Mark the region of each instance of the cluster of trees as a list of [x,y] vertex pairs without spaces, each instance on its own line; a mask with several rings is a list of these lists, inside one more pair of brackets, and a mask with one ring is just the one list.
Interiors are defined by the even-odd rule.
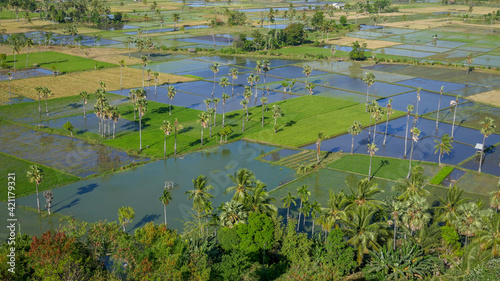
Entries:
[[241,50],[246,51],[264,50],[273,49],[289,46],[299,45],[305,42],[306,38],[305,28],[303,24],[299,23],[292,23],[282,30],[272,29],[267,33],[262,33],[258,30],[254,30],[250,35],[253,39],[248,41],[245,34],[239,34],[239,38],[236,39],[234,43],[234,47]]
[[[464,197],[463,191],[453,186],[445,194],[433,207],[427,200],[426,180],[418,166],[410,179],[400,179],[394,188],[397,194],[383,201],[374,199],[382,190],[369,179],[347,178],[349,191],[331,192],[325,206],[310,200],[311,194],[307,186],[298,187],[296,195],[289,192],[281,200],[286,211],[286,221],[280,217],[265,184],[255,178],[251,171],[243,168],[228,177],[235,183],[224,192],[234,193],[233,198],[216,209],[212,207],[211,186],[207,177],[201,175],[193,180],[193,188],[185,193],[193,202],[192,220],[185,222],[183,235],[167,228],[166,217],[164,226],[148,223],[130,235],[125,227],[132,222],[135,213],[132,207],[123,207],[118,211],[119,223],[102,221],[91,224],[72,220],[54,232],[46,232],[40,237],[30,237],[25,234],[16,237],[16,275],[8,272],[6,243],[0,250],[0,279],[5,280],[27,280],[32,278],[74,280],[242,280],[337,280],[348,274],[368,280],[410,280],[437,277],[444,279],[460,277],[466,280],[495,280],[499,278],[500,264],[500,188],[492,193],[489,206],[481,201],[474,202]],[[167,205],[176,200],[165,189],[160,200],[166,211]],[[34,169],[27,175],[39,184],[40,172]],[[298,205],[298,217],[290,214],[289,207]]]
[[385,13],[398,12],[399,8],[396,6],[392,5],[392,1],[386,0],[378,0],[371,3],[369,1],[363,2],[358,2],[348,6],[349,9],[358,10],[362,13],[362,12],[373,13]]

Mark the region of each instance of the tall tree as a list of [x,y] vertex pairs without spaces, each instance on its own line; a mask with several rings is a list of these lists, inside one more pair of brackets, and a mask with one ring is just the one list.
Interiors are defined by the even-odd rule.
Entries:
[[145,78],[144,73],[146,65],[147,67],[148,61],[148,60],[146,56],[142,56],[141,58],[142,62],[142,89],[146,88],[145,87]]
[[27,52],[26,63],[25,67],[28,68],[28,63],[30,51],[30,48],[34,46],[34,43],[32,39],[31,38],[27,38],[25,44],[27,48]]
[[282,115],[281,107],[278,105],[273,105],[272,114],[275,121],[274,124],[274,132],[277,133],[277,127],[278,129],[277,122],[277,118],[281,117]]
[[170,122],[165,120],[163,120],[163,123],[161,127],[160,128],[164,133],[164,157],[166,157],[166,136],[171,134],[173,128]]
[[397,198],[400,200],[407,200],[413,196],[426,196],[431,195],[429,191],[424,188],[427,184],[426,178],[424,176],[424,168],[421,166],[415,166],[411,174],[410,178],[400,179],[398,180],[396,186],[395,184],[395,189],[403,193]]
[[41,102],[43,90],[44,88],[40,86],[36,86],[38,87],[35,87],[35,89],[38,93],[38,98],[37,98],[39,102],[39,108],[38,106],[39,110],[39,114],[41,117]]
[[386,122],[384,138],[383,145],[385,147],[387,135],[388,125],[388,121],[391,116],[393,113],[392,106],[391,104],[393,100],[392,98],[390,99],[389,100],[385,111],[386,115]]
[[140,98],[137,102],[138,113],[139,117],[140,121],[139,119],[140,138],[140,149],[142,152],[142,118],[145,114],[147,111],[147,105],[148,103],[146,99],[144,98]]
[[351,156],[353,153],[354,141],[354,137],[362,132],[362,124],[358,121],[354,121],[353,125],[351,125],[348,129],[348,133],[352,135],[351,152]]
[[[244,128],[245,114],[245,110],[247,113],[248,114],[248,113],[247,109],[248,111],[247,103],[248,105],[248,100],[244,99],[240,101],[240,105],[242,105],[243,112],[242,121],[242,132],[244,132]],[[248,116],[247,114],[247,119],[248,117]]]
[[439,166],[441,166],[441,158],[444,153],[449,154],[453,148],[451,142],[452,144],[452,141],[448,134],[446,134],[442,136],[440,140],[435,139],[434,142],[437,144],[433,147],[435,148],[435,153],[438,153],[439,151],[438,160]]
[[252,191],[255,187],[254,181],[256,176],[249,170],[245,168],[241,168],[236,172],[232,175],[228,175],[231,180],[235,185],[227,188],[224,194],[231,192],[235,192],[232,200],[242,203],[245,203],[248,197],[248,191]]
[[269,60],[262,60],[262,70],[264,73],[264,84],[266,84],[266,80],[267,72],[271,70],[270,66],[271,64]]
[[265,106],[267,109],[268,98],[266,97],[262,97],[260,100],[262,104],[261,109],[262,107],[262,114],[261,123],[261,127],[264,127],[264,110]]
[[311,216],[313,221],[312,223],[311,232],[311,236],[314,237],[314,232],[316,224],[316,219],[319,214],[321,214],[321,204],[316,201],[313,201],[310,206],[311,208]]
[[404,203],[405,212],[402,214],[401,219],[402,222],[411,232],[412,237],[416,231],[420,230],[426,226],[430,220],[431,216],[429,212],[429,205],[424,197],[416,195],[409,197]]
[[83,101],[83,107],[84,119],[86,119],[86,113],[85,106],[86,108],[85,104],[86,105],[89,98],[89,93],[85,91],[81,91],[79,95],[82,97]]
[[226,102],[230,97],[230,96],[224,93],[222,95],[223,107],[222,128],[226,127],[225,126],[225,106]]
[[487,137],[495,132],[496,126],[494,123],[494,119],[493,119],[489,117],[485,117],[485,119],[479,123],[482,125],[481,131],[480,131],[483,136],[482,149],[481,149],[479,165],[478,172],[481,173],[482,162],[485,148],[485,141]]
[[240,73],[239,72],[237,68],[230,68],[228,76],[229,74],[232,78],[232,94],[234,97],[234,80],[238,78],[238,76],[236,76]]
[[213,73],[214,74],[213,79],[213,88],[211,96],[213,100],[215,89],[215,83],[216,85],[215,78],[216,75],[219,71],[220,63],[216,62],[214,62],[210,69]]
[[120,71],[120,91],[121,95],[123,91],[123,86],[122,82],[123,78],[123,67],[125,66],[125,62],[123,59],[119,61]]
[[215,128],[216,125],[217,109],[217,105],[220,101],[220,99],[219,98],[215,98],[213,99],[214,105],[214,113],[213,124]]
[[[311,193],[308,189],[308,187],[307,185],[303,185],[297,189],[297,194],[300,199],[300,205],[299,210],[301,210],[303,206],[304,202],[308,200]],[[299,231],[300,226],[301,212],[299,212],[297,227],[297,231]]]
[[157,72],[153,72],[152,74],[155,85],[155,97],[157,94],[157,84],[159,81],[159,73]]
[[440,222],[445,222],[447,226],[451,226],[458,218],[457,208],[461,205],[467,202],[469,198],[463,198],[464,191],[460,189],[455,185],[447,189],[445,198],[438,196],[439,202],[439,206],[435,209],[437,209],[437,213],[436,220]]
[[363,80],[363,81],[367,86],[366,103],[368,103],[369,88],[375,83],[375,75],[371,72],[367,72],[364,77]]
[[312,69],[309,65],[305,64],[307,65],[304,65],[303,69],[303,73],[306,77],[306,86],[308,86],[308,76],[311,75],[312,71]]
[[204,141],[203,134],[204,128],[206,128],[209,122],[209,116],[207,112],[200,112],[198,116],[200,121],[201,127],[201,146],[203,146],[203,139]]
[[[252,96],[251,89],[249,86],[245,86],[245,89],[243,95],[248,105],[250,102],[250,100]],[[250,120],[249,119],[249,116],[248,107],[246,107],[246,121]]]
[[410,154],[409,169],[408,173],[407,178],[409,178],[411,174],[411,166],[413,158],[414,143],[415,144],[419,139],[420,131],[417,127],[413,127],[411,131],[412,135],[411,149]]
[[405,143],[404,157],[406,160],[407,152],[407,145],[408,135],[409,123],[409,119],[411,112],[412,110],[413,112],[414,106],[412,105],[407,105],[407,119],[406,126]]
[[373,154],[374,156],[377,150],[378,152],[378,149],[374,143],[370,143],[372,144],[368,144],[368,150],[370,157],[369,173],[368,175],[370,179],[372,178],[371,171],[372,164],[372,160]]
[[348,198],[350,204],[345,208],[350,210],[350,209],[362,207],[367,206],[370,208],[376,208],[381,209],[383,204],[382,202],[373,198],[373,197],[384,191],[382,189],[378,188],[378,184],[370,181],[370,178],[364,178],[357,183],[356,187],[352,187],[352,184],[348,184],[349,190],[350,188],[351,193]]
[[316,143],[317,151],[317,164],[321,163],[320,162],[321,145],[321,143],[325,137],[324,133],[323,132],[319,132],[318,135]]
[[454,131],[456,116],[457,107],[458,107],[459,96],[457,96],[455,100],[450,101],[450,107],[454,108],[453,122],[452,125],[451,137],[452,141],[454,136]]
[[275,199],[269,196],[269,194],[266,190],[266,185],[260,181],[256,181],[255,187],[251,189],[251,194],[247,194],[248,196],[246,200],[245,204],[247,208],[251,212],[261,214],[265,214],[271,217],[276,215],[278,211],[276,206],[271,202],[275,202]]
[[111,118],[113,122],[113,139],[115,139],[115,129],[116,125],[118,122],[121,115],[120,115],[117,107],[112,107],[111,116]]
[[46,102],[46,115],[49,116],[48,105],[48,97],[52,96],[53,94],[51,90],[47,87],[43,87],[43,88],[42,92]]
[[287,208],[287,222],[290,217],[289,213],[290,207],[293,203],[294,206],[296,206],[296,200],[297,198],[291,194],[290,190],[287,195],[280,199],[283,203],[283,207],[286,208]]
[[440,107],[441,103],[442,95],[444,91],[444,86],[441,86],[440,92],[440,96],[439,98],[437,114],[436,121],[436,132],[438,129],[439,119]]
[[167,90],[167,94],[169,99],[169,115],[171,115],[171,101],[175,98],[176,92],[176,90],[174,86],[168,86]]
[[163,190],[163,194],[160,198],[159,196],[159,201],[163,204],[164,208],[164,221],[165,227],[167,224],[167,216],[166,207],[170,202],[172,200],[172,196],[170,192],[166,189]]
[[51,215],[51,207],[53,198],[53,194],[52,190],[48,190],[44,192],[43,191],[43,195],[46,200],[46,204],[45,206],[47,209],[49,215]]
[[[199,219],[200,221],[202,212],[206,209],[210,199],[214,197],[214,196],[208,192],[215,187],[208,184],[209,180],[208,178],[200,174],[197,178],[193,179],[193,190],[189,190],[184,193],[188,195],[188,199],[193,201],[193,209],[197,214],[198,221]],[[200,228],[201,233],[203,233],[203,227]],[[205,112],[201,112],[205,114]]]
[[38,187],[41,182],[43,182],[45,174],[43,170],[36,165],[31,165],[29,170],[27,172],[27,176],[28,180],[32,183],[34,182],[36,184],[37,204],[38,213],[40,213],[40,205]]
[[118,211],[118,217],[119,221],[122,226],[124,233],[126,230],[126,226],[131,223],[135,217],[135,212],[133,208],[131,207],[120,207]]
[[219,217],[221,224],[225,227],[232,228],[238,224],[245,223],[248,217],[248,213],[245,208],[244,204],[232,200],[224,203],[221,207],[221,211]]

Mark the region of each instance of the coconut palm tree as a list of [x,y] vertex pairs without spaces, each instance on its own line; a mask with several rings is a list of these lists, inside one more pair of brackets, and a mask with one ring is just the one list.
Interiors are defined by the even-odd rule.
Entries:
[[358,121],[354,121],[353,125],[351,125],[348,129],[348,133],[352,135],[351,153],[351,156],[353,153],[354,141],[354,137],[362,132],[362,124]]
[[157,94],[157,84],[159,81],[159,73],[157,72],[153,72],[152,75],[154,80],[155,86],[155,97]]
[[367,72],[364,77],[363,80],[363,81],[367,86],[366,103],[368,103],[369,89],[375,82],[375,75],[371,72]]
[[463,195],[464,191],[460,189],[456,186],[453,186],[446,190],[446,197],[442,198],[438,195],[439,204],[436,208],[438,212],[437,213],[436,220],[440,222],[445,222],[447,226],[451,226],[458,218],[457,208],[461,205],[467,202],[470,198],[464,198]]
[[226,102],[230,97],[230,96],[224,93],[222,94],[223,108],[223,115],[222,126],[224,129],[225,125],[225,106]]
[[280,106],[278,105],[273,105],[272,114],[275,121],[274,124],[274,132],[277,133],[277,118],[281,117],[282,116],[282,112]]
[[416,127],[415,127],[411,129],[412,137],[411,149],[410,154],[409,169],[408,173],[407,178],[409,178],[411,174],[411,166],[413,155],[414,144],[419,140],[420,130]]
[[[247,108],[248,101],[245,99],[244,99],[240,101],[240,105],[242,105],[243,112],[242,121],[242,132],[244,132],[244,131],[245,111],[248,113],[248,106]],[[247,117],[248,119],[248,114]]]
[[164,157],[166,157],[166,136],[171,134],[173,127],[169,121],[163,120],[163,123],[161,127],[160,128],[164,133]]
[[269,196],[269,193],[265,190],[266,185],[260,181],[256,181],[255,188],[251,189],[252,194],[246,194],[248,195],[245,201],[246,207],[252,212],[260,214],[265,214],[269,216],[273,216],[277,214],[278,209],[274,206],[272,202],[275,202],[275,199]]
[[[247,102],[248,105],[250,103],[251,95],[252,97],[251,88],[249,86],[245,86],[244,94],[243,94],[245,99]],[[246,109],[246,121],[250,120],[249,119],[248,106]]]
[[[312,193],[308,190],[308,186],[307,185],[303,185],[297,189],[297,194],[300,199],[300,205],[299,210],[302,210],[303,204],[305,200],[306,202],[311,194]],[[299,212],[297,227],[297,231],[299,231],[300,226],[301,212]]]
[[43,170],[36,165],[31,165],[29,170],[27,172],[27,176],[28,180],[32,183],[34,182],[36,184],[37,204],[38,213],[40,213],[40,207],[39,196],[38,187],[41,182],[43,182],[44,178],[45,175]]
[[318,135],[316,143],[317,151],[317,164],[319,164],[320,160],[321,147],[321,143],[325,137],[324,133],[323,132],[319,132]]
[[120,89],[122,95],[123,88],[122,84],[123,72],[123,67],[125,66],[125,62],[123,59],[119,61],[120,71]]
[[216,126],[216,119],[217,113],[216,111],[218,102],[220,102],[220,99],[219,98],[215,98],[213,99],[214,107],[214,116],[213,125]]
[[382,202],[377,200],[373,199],[373,195],[374,196],[385,191],[381,190],[383,189],[378,188],[378,184],[371,182],[369,178],[364,178],[358,182],[356,187],[352,187],[352,186],[348,184],[351,194],[348,198],[350,202],[346,209],[351,209],[360,207],[367,206],[371,208],[377,208],[381,209],[383,204]]
[[392,106],[391,104],[393,100],[392,98],[390,99],[389,100],[385,111],[386,115],[386,122],[384,138],[383,145],[385,148],[387,134],[388,126],[388,121],[391,116],[393,113]]
[[198,114],[199,119],[200,117],[201,131],[201,146],[203,146],[203,134],[204,128],[206,128],[209,122],[209,116],[207,112],[202,112]]
[[356,259],[359,265],[361,265],[365,254],[368,254],[370,249],[377,251],[379,250],[380,246],[377,240],[379,236],[384,236],[387,232],[382,221],[374,221],[373,217],[377,211],[376,209],[371,209],[367,207],[354,208],[353,211],[348,213],[347,219],[342,221],[345,226],[344,231],[349,238],[348,243],[354,247],[356,254]]
[[321,214],[321,209],[322,211],[321,204],[316,201],[313,201],[310,206],[311,210],[311,216],[313,221],[312,223],[311,232],[311,236],[314,237],[314,234],[315,224],[317,216]]
[[229,79],[226,77],[222,77],[220,80],[219,84],[222,88],[223,92],[223,96],[225,92],[224,93],[225,87],[227,87],[229,84]]
[[281,200],[283,203],[283,207],[286,208],[287,208],[287,221],[290,217],[289,212],[289,210],[292,203],[295,207],[296,205],[296,200],[297,198],[291,194],[290,190],[287,195],[285,197],[281,198]]
[[372,177],[371,172],[372,162],[372,158],[376,151],[378,151],[378,149],[374,143],[370,143],[372,144],[368,144],[368,150],[370,157],[369,173],[368,175],[371,180]]
[[255,187],[254,181],[256,176],[249,170],[245,168],[242,168],[235,172],[233,177],[233,175],[227,175],[235,185],[228,188],[224,191],[224,194],[235,191],[234,192],[233,200],[244,204],[249,196],[248,191],[252,191]]
[[453,148],[451,144],[453,142],[447,133],[441,137],[441,140],[434,139],[436,140],[433,141],[437,144],[433,147],[435,148],[435,153],[438,153],[439,151],[438,160],[439,166],[441,166],[441,158],[444,153],[449,154]]
[[458,95],[455,100],[450,101],[450,107],[453,107],[454,109],[453,123],[452,124],[451,138],[453,141],[454,133],[454,129],[456,117],[456,113],[458,105],[459,97]]
[[167,93],[169,100],[169,115],[171,115],[171,101],[175,98],[176,92],[176,90],[174,86],[168,86],[167,89]]
[[260,100],[260,101],[262,104],[262,111],[261,126],[264,127],[264,110],[265,106],[267,109],[267,105],[268,101],[267,97],[262,97]]
[[298,210],[303,214],[303,227],[305,230],[305,221],[306,219],[309,215],[311,210],[311,203],[307,200],[305,200],[302,208]]
[[485,119],[479,123],[483,126],[482,127],[480,131],[482,135],[483,133],[483,138],[482,149],[480,155],[479,167],[478,172],[481,173],[482,160],[483,158],[484,152],[485,140],[487,137],[495,132],[496,125],[494,123],[494,119],[493,119],[489,117],[485,117]]
[[45,99],[46,103],[46,115],[49,116],[48,107],[48,101],[47,103],[48,97],[49,97],[53,95],[52,91],[47,87],[43,87],[42,93]]
[[172,200],[172,196],[170,192],[166,189],[164,189],[163,194],[160,198],[159,196],[159,201],[163,204],[164,208],[164,219],[165,217],[164,223],[166,227],[167,224],[167,216],[166,207],[170,202]]
[[138,98],[137,104],[139,119],[140,139],[140,149],[142,152],[142,118],[145,114],[147,111],[147,105],[148,103],[146,99],[144,98],[140,98],[139,100]]
[[440,107],[442,95],[444,91],[444,86],[441,86],[440,92],[440,96],[439,98],[437,114],[436,121],[436,132],[438,129],[439,119]]
[[[211,186],[213,185],[208,185],[209,179],[203,175],[199,175],[197,178],[193,179],[193,189],[185,192],[185,194],[188,194],[188,198],[189,200],[193,199],[193,209],[197,214],[197,218],[201,220],[201,214],[206,208],[210,201],[209,200],[214,197],[214,196],[208,192],[215,187]],[[200,228],[201,233],[203,233],[203,225]],[[205,114],[205,112],[201,112]]]
[[148,60],[146,56],[142,56],[141,61],[142,59],[142,89],[144,89],[145,85],[145,79],[144,75],[145,67],[147,66],[148,62]]
[[89,98],[89,93],[85,91],[81,91],[83,92],[80,92],[80,96],[82,97],[83,101],[83,107],[84,119],[86,119],[86,114],[85,105],[86,105]]
[[214,62],[212,66],[210,68],[214,75],[213,82],[213,88],[211,96],[213,100],[215,89],[215,77],[216,75],[219,71],[220,63],[216,62]]
[[427,196],[431,193],[424,188],[427,184],[426,178],[425,178],[423,173],[425,169],[421,166],[414,167],[410,178],[400,179],[397,182],[394,188],[403,193],[397,198],[400,200],[407,200],[413,196]]
[[233,228],[237,224],[245,223],[248,217],[248,213],[245,209],[245,204],[232,200],[224,203],[221,207],[221,212],[219,216],[219,219],[223,227]]
[[232,78],[232,95],[234,95],[234,80],[238,78],[238,76],[236,76],[240,73],[239,72],[237,68],[232,68],[229,70],[229,74]]
[[407,145],[408,135],[409,123],[409,119],[411,111],[413,111],[414,107],[413,105],[407,105],[407,119],[406,126],[405,143],[404,157],[406,160],[407,150]]
[[177,117],[174,122],[174,156],[176,156],[177,148],[177,133],[179,130],[183,129],[183,126],[178,122]]

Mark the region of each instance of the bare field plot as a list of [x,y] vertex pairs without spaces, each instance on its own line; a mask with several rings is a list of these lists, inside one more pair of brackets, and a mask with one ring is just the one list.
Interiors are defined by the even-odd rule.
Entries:
[[333,38],[327,41],[327,43],[331,44],[335,44],[341,46],[350,46],[353,42],[357,41],[361,44],[366,43],[368,49],[375,49],[393,46],[395,45],[399,45],[401,43],[387,41],[377,40],[370,40],[361,38],[351,37],[341,37],[339,38]]
[[500,106],[500,89],[490,91],[470,96],[467,98],[475,101],[490,104],[497,106]]

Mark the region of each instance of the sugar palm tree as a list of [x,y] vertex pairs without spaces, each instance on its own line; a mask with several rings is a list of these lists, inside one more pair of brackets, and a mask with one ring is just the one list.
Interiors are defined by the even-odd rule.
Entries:
[[112,121],[113,119],[113,139],[115,139],[115,127],[117,122],[118,122],[121,115],[120,115],[117,107],[112,107],[111,116]]
[[238,224],[244,223],[248,217],[248,213],[245,209],[245,207],[242,203],[232,200],[224,203],[221,208],[221,212],[219,216],[219,219],[222,225],[226,227],[231,228]]
[[304,65],[303,69],[303,73],[306,77],[306,86],[308,86],[308,76],[311,75],[312,71],[312,69],[309,65],[305,64],[307,65]]
[[406,126],[405,143],[404,158],[406,158],[407,154],[407,145],[408,135],[409,123],[409,119],[411,112],[412,110],[413,112],[414,106],[412,105],[407,105],[407,119]]
[[317,151],[317,164],[319,164],[320,160],[321,147],[321,143],[325,137],[324,133],[323,132],[319,132],[318,135],[316,143]]
[[351,156],[353,153],[354,141],[354,137],[362,132],[362,124],[358,121],[354,121],[353,125],[351,125],[348,129],[348,133],[352,135],[351,153]]
[[43,170],[36,165],[31,165],[29,170],[27,172],[27,176],[28,180],[32,183],[34,182],[36,184],[37,204],[38,213],[40,213],[40,207],[39,196],[38,187],[41,182],[43,182],[44,178],[45,175]]
[[273,105],[272,114],[275,121],[274,124],[274,132],[277,133],[277,118],[281,117],[282,116],[282,112],[280,106],[278,105]]
[[139,117],[140,121],[139,119],[140,138],[140,149],[142,152],[142,118],[145,114],[147,111],[147,105],[148,103],[146,99],[144,98],[140,98],[137,102],[138,113]]
[[401,215],[404,211],[404,203],[398,200],[390,200],[387,204],[389,212],[391,218],[392,219],[387,221],[389,225],[393,224],[393,250],[396,250],[397,235],[400,218]]
[[252,191],[255,186],[254,181],[256,176],[251,171],[245,168],[241,168],[236,172],[232,175],[228,175],[231,180],[235,185],[228,188],[223,192],[226,194],[234,191],[234,195],[232,200],[242,203],[245,203],[249,196],[248,191]]
[[148,60],[146,56],[142,56],[141,61],[142,59],[142,89],[144,89],[145,85],[145,79],[144,75],[145,67],[147,66],[148,62]]
[[419,139],[420,131],[417,127],[413,127],[411,131],[412,135],[411,149],[410,154],[409,169],[408,173],[407,178],[409,178],[411,174],[411,164],[413,156],[414,145]]
[[10,46],[12,50],[12,52],[14,56],[14,71],[16,68],[16,54],[19,54],[21,50],[24,45],[24,43],[21,39],[21,36],[18,34],[12,34],[7,38],[7,42]]
[[234,95],[234,80],[238,78],[238,76],[236,76],[240,73],[239,72],[237,68],[232,68],[229,70],[229,74],[232,78],[232,95]]
[[[244,128],[245,114],[245,110],[248,114],[248,107],[247,108],[248,101],[245,99],[244,99],[240,101],[240,105],[242,105],[243,112],[242,121],[242,132],[244,132]],[[247,119],[248,117],[248,116],[247,114]]]
[[216,119],[217,113],[216,111],[218,102],[220,102],[220,99],[219,98],[215,98],[213,99],[214,107],[214,116],[213,125],[216,126]]
[[415,232],[423,228],[427,225],[431,218],[429,211],[429,205],[424,197],[416,195],[410,197],[404,202],[404,206],[405,212],[402,213],[401,219],[402,223],[411,231],[411,236],[413,236]]
[[254,77],[255,87],[254,86],[255,92],[255,98],[259,97],[258,96],[257,88],[258,84],[259,80],[260,82],[260,77],[259,75],[255,75]]
[[103,137],[103,112],[104,106],[107,102],[107,98],[105,97],[105,93],[103,89],[98,89],[94,94],[96,98],[96,104],[94,105],[95,111],[95,113],[99,119],[99,132]]
[[168,86],[167,90],[167,94],[169,99],[169,115],[171,115],[171,101],[175,98],[176,92],[176,90],[174,86]]
[[120,90],[122,94],[123,88],[122,84],[123,72],[123,67],[125,66],[125,62],[123,59],[119,61],[120,71]]
[[427,196],[430,194],[428,190],[424,189],[427,184],[426,178],[425,178],[423,173],[425,169],[421,166],[415,166],[411,174],[410,178],[403,179],[399,179],[396,184],[394,188],[403,193],[397,198],[400,200],[407,200],[413,196]]
[[213,82],[213,86],[212,95],[211,93],[212,98],[214,97],[215,87],[215,77],[216,75],[219,71],[220,63],[216,62],[214,62],[212,66],[210,68],[214,75]]
[[247,78],[247,81],[250,86],[249,87],[251,92],[251,88],[252,88],[255,81],[255,76],[254,74],[250,74]]
[[438,208],[436,206],[437,211],[437,215],[436,220],[440,222],[445,222],[447,226],[451,226],[458,218],[457,208],[462,204],[468,202],[469,198],[463,198],[464,191],[460,189],[455,185],[447,189],[445,198],[438,196],[439,204]]
[[498,215],[488,219],[485,226],[484,230],[479,232],[477,236],[479,241],[481,250],[491,249],[491,256],[495,258],[500,257],[500,216]]
[[387,232],[381,221],[374,221],[373,217],[377,211],[376,209],[371,209],[367,207],[361,207],[353,210],[343,222],[346,227],[344,231],[349,238],[348,243],[354,247],[356,254],[356,259],[359,265],[361,265],[365,254],[368,254],[370,249],[377,251],[380,247],[380,246],[377,240],[379,236],[384,236]]
[[163,123],[161,127],[160,128],[164,133],[164,157],[166,157],[166,136],[171,134],[173,127],[169,121],[163,120]]
[[457,207],[458,219],[454,223],[455,228],[457,229],[460,234],[465,236],[465,244],[464,248],[467,248],[468,242],[469,237],[473,237],[483,230],[485,226],[485,222],[492,216],[491,210],[487,209],[483,209],[475,202],[468,202],[463,204],[462,204]]
[[230,96],[224,93],[222,94],[223,108],[223,116],[222,125],[223,129],[225,125],[225,106],[226,102],[230,97]]
[[459,96],[457,96],[455,100],[450,101],[450,107],[453,107],[454,109],[454,113],[452,127],[451,135],[451,139],[453,139],[454,135],[454,131],[456,116],[457,107],[458,107]]
[[[251,95],[252,97],[251,88],[249,86],[245,86],[245,89],[243,94],[245,99],[247,102],[248,105],[250,103]],[[246,121],[250,120],[249,119],[248,106],[246,109]]]
[[419,103],[421,99],[420,92],[421,91],[421,87],[418,87],[417,90],[417,98],[416,103],[415,116],[417,120],[418,118],[418,109]]
[[482,135],[483,133],[483,138],[482,149],[480,155],[479,167],[478,172],[481,173],[482,160],[483,158],[484,152],[485,140],[487,137],[495,132],[496,125],[494,123],[494,119],[493,119],[489,117],[485,117],[485,119],[479,123],[483,126],[482,127],[480,131]]
[[283,207],[286,208],[287,208],[287,221],[290,217],[289,212],[290,207],[293,203],[294,206],[296,206],[296,200],[297,198],[291,194],[290,190],[287,195],[285,197],[281,198],[281,200],[283,203]]
[[271,62],[270,64],[269,60],[262,60],[262,70],[264,73],[264,84],[266,84],[266,80],[267,72],[271,70],[270,66]]
[[154,80],[155,86],[155,97],[157,94],[157,84],[159,81],[159,73],[157,72],[153,72],[152,75]]
[[128,48],[128,56],[130,60],[131,55],[130,50],[130,44],[135,42],[134,38],[132,37],[127,37],[126,41]]
[[497,189],[496,190],[491,192],[490,194],[491,196],[490,207],[494,209],[497,214],[500,209],[500,181],[497,185]]
[[365,107],[365,112],[367,112],[370,116],[370,122],[368,128],[368,137],[367,142],[370,142],[371,131],[371,127],[373,116],[374,116],[373,113],[376,107],[378,107],[378,103],[375,100],[368,104],[368,102]]
[[438,153],[439,151],[438,160],[439,166],[441,166],[441,158],[444,153],[449,154],[453,148],[451,142],[452,144],[452,141],[448,134],[446,134],[442,136],[440,140],[435,139],[434,142],[437,144],[433,147],[435,148],[435,153]]
[[209,116],[207,112],[202,112],[197,116],[200,118],[201,130],[201,146],[203,146],[203,134],[204,128],[206,128],[209,122]]
[[261,123],[261,127],[264,127],[264,108],[267,107],[268,99],[267,97],[262,97],[260,100],[262,104],[262,114]]
[[147,93],[149,94],[150,88],[151,75],[152,71],[149,67],[146,71],[147,75],[147,79],[148,85]]
[[372,142],[373,144],[375,143],[376,135],[376,129],[378,121],[381,119],[384,113],[384,111],[382,107],[381,108],[375,100],[375,104],[372,110],[372,116],[375,122],[375,124],[373,130],[373,138]]
[[439,118],[440,108],[442,95],[444,91],[444,86],[441,86],[440,92],[440,96],[439,98],[437,114],[436,121],[436,131],[438,130]]
[[43,90],[43,87],[39,86],[38,86],[36,87],[35,88],[35,89],[38,93],[39,109],[39,114],[41,117],[41,102]]
[[381,209],[383,204],[381,201],[373,199],[373,197],[380,193],[385,191],[379,188],[378,189],[378,184],[371,182],[369,178],[364,178],[357,183],[356,187],[352,187],[352,186],[348,184],[349,190],[350,188],[351,193],[348,199],[350,202],[346,209],[350,209],[362,207],[367,206],[370,208],[377,208]]
[[177,117],[174,122],[174,156],[176,156],[177,148],[177,133],[179,130],[183,129],[183,126],[178,122]]
[[391,116],[393,113],[392,106],[391,104],[393,100],[392,98],[390,99],[389,100],[385,111],[386,115],[386,122],[384,138],[383,145],[385,148],[387,134],[388,126],[388,121]]
[[86,105],[89,98],[89,93],[85,91],[81,91],[83,92],[80,92],[80,96],[82,97],[83,101],[83,107],[84,119],[86,119],[86,114],[85,105]]
[[222,77],[220,80],[219,84],[222,88],[223,92],[224,95],[225,91],[224,93],[225,87],[227,87],[229,84],[229,79],[226,77]]
[[172,200],[172,196],[170,192],[166,189],[164,189],[163,194],[160,198],[159,196],[159,201],[163,204],[164,208],[164,221],[165,227],[167,224],[167,216],[166,207],[170,202]]
[[211,139],[212,135],[212,117],[213,115],[215,119],[215,109],[213,108],[208,108],[207,113],[208,111],[209,117],[209,136]]
[[11,72],[7,72],[8,79],[8,83],[9,91],[8,90],[9,95],[9,99],[11,99],[12,95],[11,88],[11,81],[13,78],[12,74]]
[[206,104],[207,112],[210,107],[210,105],[213,101],[212,99],[208,98],[209,99],[205,99],[202,101]]
[[372,164],[372,160],[373,154],[374,156],[377,150],[378,152],[378,149],[374,143],[370,143],[372,144],[368,144],[368,150],[370,157],[369,173],[368,175],[370,179],[372,178],[371,171]]
[[364,77],[363,80],[363,81],[367,86],[366,103],[368,103],[369,89],[375,82],[375,75],[371,72],[367,72]]
[[47,87],[43,87],[43,88],[42,92],[46,102],[46,115],[49,116],[48,107],[48,101],[47,103],[48,97],[49,97],[53,95],[52,91]]
[[25,44],[27,48],[28,51],[27,52],[26,63],[25,67],[27,68],[28,67],[28,63],[30,51],[30,47],[34,46],[34,43],[32,39],[31,38],[27,38],[25,42]]
[[[300,205],[299,210],[301,210],[303,206],[304,201],[307,201],[311,193],[308,189],[308,187],[307,185],[303,185],[297,189],[297,194],[300,199]],[[297,231],[299,231],[301,215],[301,212],[299,212],[297,228]]]
[[252,212],[260,214],[265,214],[269,216],[273,216],[276,215],[278,210],[276,206],[274,206],[272,202],[275,202],[275,199],[269,196],[269,193],[265,190],[266,185],[258,180],[255,185],[255,188],[251,189],[252,194],[249,194],[245,201],[246,207]]

